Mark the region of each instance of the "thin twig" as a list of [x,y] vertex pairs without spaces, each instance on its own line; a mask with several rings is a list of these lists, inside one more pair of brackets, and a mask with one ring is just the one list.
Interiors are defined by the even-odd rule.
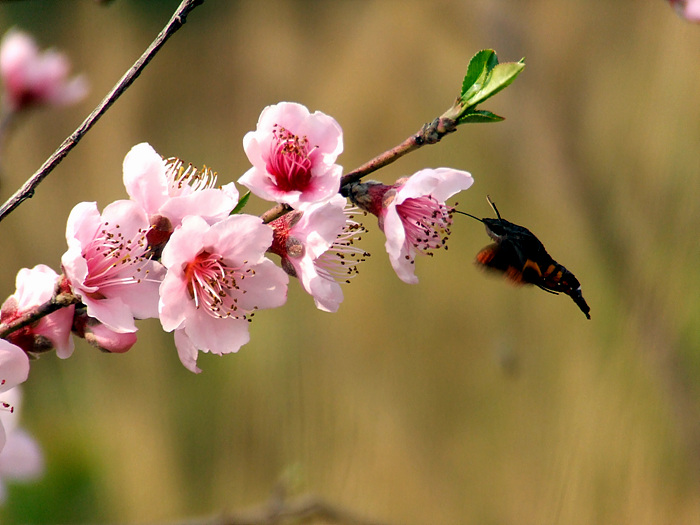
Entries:
[[123,76],[110,92],[85,120],[61,145],[44,163],[34,175],[9,199],[0,208],[0,221],[3,219],[25,200],[32,197],[37,186],[62,160],[96,122],[123,93],[129,87],[164,44],[185,22],[190,11],[205,1],[203,0],[183,0],[165,27],[137,61]]
[[341,180],[341,192],[344,187],[360,180],[365,176],[397,160],[401,157],[427,144],[435,144],[441,140],[447,134],[456,131],[457,127],[457,122],[451,119],[444,117],[439,117],[432,122],[423,126],[420,131],[409,137],[400,144],[393,148],[379,155],[373,159],[343,176]]

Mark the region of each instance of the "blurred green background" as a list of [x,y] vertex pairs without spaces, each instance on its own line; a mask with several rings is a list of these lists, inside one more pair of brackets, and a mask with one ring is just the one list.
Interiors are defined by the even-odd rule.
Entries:
[[[577,274],[592,310],[589,322],[569,298],[530,288],[517,289],[476,269],[473,257],[488,241],[481,224],[457,217],[448,251],[416,261],[420,285],[406,286],[392,273],[375,220],[368,218],[363,247],[373,254],[348,287],[339,314],[321,313],[294,282],[285,308],[258,313],[251,327],[252,341],[235,356],[199,355],[200,376],[180,365],[170,334],[162,334],[156,321],[142,322],[137,345],[126,355],[104,355],[81,342],[67,362],[48,355],[34,362],[25,389],[23,423],[42,444],[46,457],[46,477],[31,485],[12,485],[0,516],[1,524],[161,523],[237,510],[266,501],[277,481],[284,477],[292,494],[312,492],[366,516],[396,524],[700,524],[700,182],[700,27],[684,22],[664,1],[506,0],[444,1],[205,1],[136,82],[26,202],[0,225],[0,296],[12,294],[17,269],[43,263],[59,268],[66,218],[77,201],[97,201],[100,207],[126,195],[121,182],[121,160],[132,146],[146,140],[160,153],[217,170],[222,184],[236,179],[249,167],[240,143],[266,105],[289,99],[334,116],[344,129],[345,150],[339,161],[348,171],[396,144],[451,106],[470,58],[478,49],[493,47],[503,62],[526,57],[527,67],[515,83],[484,106],[508,119],[498,124],[466,126],[437,145],[421,149],[375,174],[387,183],[425,167],[449,166],[473,172],[476,184],[458,197],[461,210],[490,217],[485,195],[490,193],[504,217],[535,231],[555,258]],[[80,123],[155,37],[177,6],[178,0],[116,0],[105,7],[91,0],[0,3],[0,30],[15,26],[34,33],[42,45],[65,49],[93,86],[87,101],[68,109],[36,111],[19,124],[3,155],[2,200],[8,197]],[[255,200],[249,210],[260,214],[267,205]]]

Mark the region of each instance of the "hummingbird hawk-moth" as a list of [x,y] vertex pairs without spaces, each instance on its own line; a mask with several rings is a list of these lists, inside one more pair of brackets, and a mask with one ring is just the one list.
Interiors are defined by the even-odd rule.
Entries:
[[458,210],[453,211],[471,217],[483,223],[489,236],[494,242],[481,250],[476,257],[476,263],[487,269],[503,273],[507,279],[516,284],[532,284],[552,294],[563,293],[570,296],[583,313],[590,319],[590,308],[583,297],[580,284],[576,277],[562,265],[556,262],[548,253],[540,240],[526,228],[502,219],[498,210],[492,200],[486,197],[498,218],[480,218]]

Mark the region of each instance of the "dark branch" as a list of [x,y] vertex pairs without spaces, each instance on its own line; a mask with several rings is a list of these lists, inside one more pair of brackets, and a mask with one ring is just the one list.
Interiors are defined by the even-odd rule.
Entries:
[[138,60],[124,75],[104,99],[76,130],[61,145],[44,163],[34,175],[9,199],[0,208],[0,221],[3,219],[25,200],[32,197],[36,188],[42,181],[63,159],[77,144],[85,134],[134,81],[164,44],[185,22],[190,11],[205,1],[203,0],[183,0],[165,27]]

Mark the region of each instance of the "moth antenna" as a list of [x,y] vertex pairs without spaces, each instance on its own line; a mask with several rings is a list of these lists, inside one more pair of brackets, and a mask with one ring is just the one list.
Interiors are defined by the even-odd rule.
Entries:
[[498,210],[495,204],[491,199],[489,195],[487,195],[487,200],[490,205],[495,212],[499,220],[503,220],[502,219]]
[[475,216],[465,212],[455,209],[451,210],[455,213],[458,213],[472,218],[480,222],[483,222],[483,220]]

